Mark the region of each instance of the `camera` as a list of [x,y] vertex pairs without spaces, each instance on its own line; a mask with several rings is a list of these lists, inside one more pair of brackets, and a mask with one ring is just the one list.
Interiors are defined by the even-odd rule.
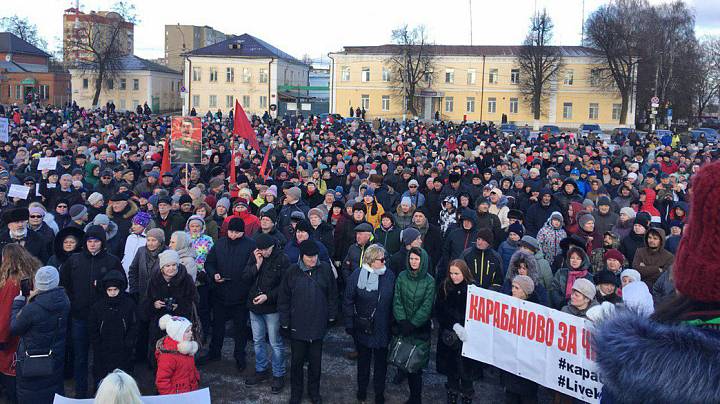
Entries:
[[163,299],[163,304],[164,302],[165,308],[164,306],[166,312],[171,313],[173,312],[173,306],[175,303],[175,299],[172,297],[168,297]]

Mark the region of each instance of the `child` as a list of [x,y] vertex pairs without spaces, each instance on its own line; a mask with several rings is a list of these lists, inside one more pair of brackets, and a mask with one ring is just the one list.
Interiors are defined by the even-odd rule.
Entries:
[[128,372],[132,371],[132,355],[137,333],[136,308],[133,299],[125,291],[127,286],[124,277],[118,270],[108,272],[102,280],[102,287],[105,292],[104,297],[93,305],[89,318],[90,336],[93,349],[93,369],[96,385],[109,373],[118,368]]
[[155,354],[157,362],[156,387],[160,395],[184,393],[197,390],[199,386],[199,373],[195,365],[194,356],[199,348],[197,342],[193,341],[192,324],[187,318],[171,316],[167,314],[159,318],[159,327],[167,332],[167,336],[157,341]]

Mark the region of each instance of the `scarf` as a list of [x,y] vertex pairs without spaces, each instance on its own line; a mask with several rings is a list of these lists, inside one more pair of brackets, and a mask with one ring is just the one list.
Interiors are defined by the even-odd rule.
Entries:
[[569,299],[572,292],[572,288],[574,283],[576,279],[583,278],[588,275],[588,271],[584,269],[585,270],[578,271],[568,270],[568,276],[566,284],[566,288],[565,295],[566,299]]
[[14,231],[9,231],[9,233],[10,237],[14,240],[20,240],[24,241],[27,235],[28,228],[25,225],[21,230],[16,232]]
[[358,278],[357,284],[357,288],[363,290],[370,292],[378,290],[379,280],[379,276],[385,275],[386,267],[384,266],[379,269],[374,269],[367,265],[368,264],[363,264],[360,272]]
[[308,272],[314,269],[307,266],[306,266],[302,260],[302,257],[300,257],[300,258],[298,261],[298,265],[300,269],[304,272]]

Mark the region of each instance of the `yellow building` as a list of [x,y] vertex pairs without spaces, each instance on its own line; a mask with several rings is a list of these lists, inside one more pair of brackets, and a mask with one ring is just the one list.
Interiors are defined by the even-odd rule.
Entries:
[[[239,101],[246,112],[261,115],[273,105],[279,106],[281,101],[286,101],[297,96],[307,96],[307,89],[299,89],[308,85],[309,66],[269,44],[249,34],[231,37],[224,41],[186,53],[185,58],[184,80],[186,89],[183,110],[185,114],[193,107],[199,115],[210,111],[215,112],[219,110],[226,112],[235,107],[235,100]],[[297,91],[280,91],[295,86]]]
[[[491,121],[499,123],[505,113],[509,122],[521,125],[534,123],[530,103],[524,99],[519,87],[520,70],[516,61],[520,46],[457,46],[433,45],[431,51],[435,56],[434,69],[418,86],[416,93],[419,119],[432,119],[438,111],[441,119],[458,121],[466,117],[468,121]],[[390,66],[387,61],[396,51],[396,45],[345,47],[342,52],[331,53],[330,112],[348,116],[350,107],[366,109],[366,118],[402,118],[405,112],[404,97],[393,88]],[[592,70],[598,66],[598,56],[591,48],[563,45],[560,49],[564,66],[552,84],[550,92],[542,107],[543,113],[538,124],[555,124],[564,128],[575,128],[584,123],[598,124],[604,128],[617,127],[620,119],[621,98],[618,91],[601,87],[593,79]],[[631,100],[626,122],[634,122],[634,100]]]
[[[166,67],[132,55],[127,55],[122,58],[121,63],[123,67],[115,77],[106,79],[103,84],[97,105],[103,106],[108,102],[112,101],[118,111],[130,110],[134,111],[138,105],[148,104],[154,113],[178,111],[182,108],[180,93],[182,82],[182,77],[180,73]],[[95,90],[96,77],[93,73],[76,68],[69,69],[71,76],[72,98],[80,107],[91,108]]]

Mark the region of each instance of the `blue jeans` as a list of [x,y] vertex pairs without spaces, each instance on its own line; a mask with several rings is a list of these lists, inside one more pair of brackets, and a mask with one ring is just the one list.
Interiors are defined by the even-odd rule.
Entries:
[[253,336],[255,355],[255,366],[256,372],[262,372],[267,370],[268,365],[265,336],[268,335],[271,348],[272,348],[272,372],[274,377],[280,377],[285,375],[286,371],[284,359],[284,345],[283,340],[279,333],[280,326],[279,321],[279,313],[263,314],[261,315],[250,312],[251,325]]
[[87,320],[71,318],[71,330],[74,355],[74,364],[75,394],[84,397],[88,396],[88,362],[89,340],[89,333]]

